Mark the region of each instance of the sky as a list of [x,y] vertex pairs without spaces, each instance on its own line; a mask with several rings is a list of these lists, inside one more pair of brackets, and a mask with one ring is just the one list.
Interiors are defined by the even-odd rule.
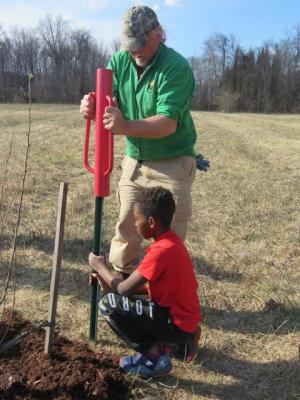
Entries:
[[300,0],[155,0],[149,1],[109,0],[0,0],[0,25],[8,34],[12,27],[27,28],[35,28],[40,20],[47,15],[60,16],[69,21],[71,27],[87,29],[97,40],[108,46],[116,39],[120,38],[122,17],[127,9],[133,5],[142,4],[152,7],[156,11],[159,20],[167,33],[167,45],[174,48],[186,57],[202,55],[204,41],[217,32],[227,35],[234,34],[238,42],[244,49],[260,47],[267,40],[279,41],[290,33],[300,21]]

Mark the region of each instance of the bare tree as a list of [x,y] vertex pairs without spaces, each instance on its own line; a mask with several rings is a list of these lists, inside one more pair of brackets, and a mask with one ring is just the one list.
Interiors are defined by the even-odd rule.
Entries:
[[202,70],[204,95],[206,98],[206,108],[209,110],[215,109],[216,105],[214,101],[219,90],[222,81],[223,81],[226,68],[230,68],[233,62],[236,45],[235,37],[233,35],[227,36],[220,33],[216,33],[204,42],[204,52],[202,57]]
[[121,47],[121,43],[120,39],[115,39],[111,42],[111,46],[110,46],[112,50],[113,53],[120,51]]
[[50,78],[47,82],[47,89],[50,95],[49,96],[51,101],[58,99],[62,102],[66,101],[67,91],[67,77],[69,61],[69,46],[70,30],[67,22],[60,16],[54,18],[49,15],[47,15],[44,19],[40,21],[38,28],[38,33],[42,43],[45,60],[44,65],[46,75]]

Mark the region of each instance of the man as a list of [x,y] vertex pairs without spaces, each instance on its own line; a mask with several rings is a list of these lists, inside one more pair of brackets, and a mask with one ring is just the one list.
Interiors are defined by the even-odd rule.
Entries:
[[[116,98],[115,106],[107,107],[103,118],[104,127],[115,134],[126,136],[126,154],[122,164],[122,174],[118,189],[118,198],[120,202],[120,213],[115,235],[111,243],[109,260],[117,271],[127,274],[133,272],[139,263],[142,238],[136,231],[134,224],[133,207],[139,192],[146,187],[161,186],[171,191],[176,201],[176,212],[172,224],[174,231],[184,240],[186,234],[188,221],[192,212],[191,187],[195,177],[196,166],[194,146],[196,139],[196,132],[190,112],[190,103],[194,88],[194,78],[193,73],[186,59],[164,44],[165,34],[153,10],[145,6],[134,6],[126,12],[123,23],[122,51],[118,52],[111,57],[108,66],[114,73],[113,93]],[[93,94],[84,96],[79,110],[85,118],[93,119],[95,115],[95,98]]]

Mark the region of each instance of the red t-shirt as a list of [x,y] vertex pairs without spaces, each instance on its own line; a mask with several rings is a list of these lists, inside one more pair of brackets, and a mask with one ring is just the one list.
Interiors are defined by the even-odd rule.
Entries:
[[149,294],[151,299],[163,307],[169,308],[172,322],[181,329],[186,332],[194,332],[198,323],[202,320],[201,310],[197,293],[198,286],[191,258],[181,239],[170,229],[155,240],[155,242],[146,249],[146,254],[144,258],[137,269],[149,283]]

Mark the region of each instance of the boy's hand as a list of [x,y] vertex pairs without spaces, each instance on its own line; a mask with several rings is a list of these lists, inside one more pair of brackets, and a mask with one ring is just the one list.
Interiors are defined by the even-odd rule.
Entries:
[[101,255],[97,256],[93,253],[91,252],[89,255],[89,264],[96,272],[100,273],[100,272],[103,267],[106,267],[106,260],[104,255]]
[[95,284],[97,281],[99,284],[99,277],[97,273],[90,273],[89,275],[88,282],[89,286],[91,286]]
[[89,286],[91,286],[97,282],[100,286],[102,290],[109,290],[111,289],[101,277],[96,273],[90,273],[89,276],[89,281],[88,279]]

